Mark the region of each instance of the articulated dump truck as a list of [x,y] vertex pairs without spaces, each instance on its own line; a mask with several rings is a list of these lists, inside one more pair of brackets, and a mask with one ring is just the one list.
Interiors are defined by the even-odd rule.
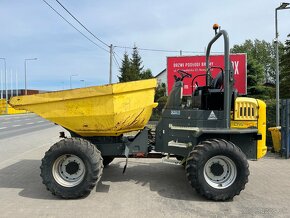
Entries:
[[[155,88],[157,84],[155,79],[137,81],[69,90],[25,96],[18,96],[11,99],[10,105],[17,109],[23,109],[33,112],[50,121],[60,125],[70,132],[71,137],[65,137],[55,144],[46,152],[41,165],[41,176],[44,184],[53,194],[66,199],[73,199],[87,196],[100,180],[103,172],[103,167],[109,164],[116,157],[126,157],[126,165],[129,157],[146,157],[153,151],[168,155],[175,155],[185,167],[185,174],[191,186],[200,194],[208,199],[219,201],[231,199],[242,191],[248,181],[249,171],[248,159],[258,159],[264,156],[267,150],[265,145],[266,129],[266,105],[262,100],[244,97],[239,97],[233,87],[234,80],[232,67],[229,56],[229,41],[227,32],[219,29],[208,45],[206,55],[206,74],[202,75],[206,82],[205,86],[195,88],[192,93],[190,104],[183,104],[182,97],[183,80],[191,80],[193,85],[196,77],[182,70],[176,71],[174,87],[169,95],[161,117],[154,131],[146,127],[151,115],[152,111],[157,105],[154,101]],[[220,68],[221,72],[216,77],[212,79],[209,63],[211,46],[222,35],[224,39],[224,68]],[[135,136],[129,136],[125,134],[134,131],[139,131]]]

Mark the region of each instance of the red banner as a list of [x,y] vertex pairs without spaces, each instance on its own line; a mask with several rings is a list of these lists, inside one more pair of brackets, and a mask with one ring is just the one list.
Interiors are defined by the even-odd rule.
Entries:
[[[192,80],[196,75],[205,74],[206,72],[205,65],[205,56],[180,56],[176,57],[167,57],[167,81],[168,93],[170,93],[174,83],[174,75],[179,76],[178,70],[183,70],[191,74],[192,74],[192,78],[186,78],[183,80],[184,84],[183,93],[184,96],[190,96],[192,93]],[[234,70],[234,74],[235,82],[234,87],[238,90],[239,94],[246,94],[247,86],[246,77],[247,79],[247,71],[246,54],[231,54],[230,59]],[[214,55],[210,57],[210,67],[221,67],[224,69],[224,55]],[[204,86],[206,82],[206,76],[200,76],[194,80],[193,89],[194,90],[196,86],[196,81],[199,86]],[[221,71],[218,69],[213,69],[211,70],[213,78]]]

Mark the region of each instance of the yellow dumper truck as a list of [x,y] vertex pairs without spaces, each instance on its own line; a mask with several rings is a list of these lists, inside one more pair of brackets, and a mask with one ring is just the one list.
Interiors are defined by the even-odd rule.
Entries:
[[[104,166],[108,165],[114,158],[122,156],[127,158],[132,156],[145,157],[152,151],[176,155],[185,166],[185,174],[190,184],[200,194],[209,199],[220,201],[231,199],[242,191],[248,181],[249,169],[247,159],[257,159],[264,156],[267,149],[265,145],[266,125],[266,106],[264,102],[256,99],[239,97],[233,87],[233,72],[230,62],[228,33],[224,30],[219,30],[209,44],[207,48],[206,59],[206,85],[195,89],[191,95],[192,104],[183,104],[182,97],[183,79],[194,80],[191,74],[181,70],[176,73],[174,86],[169,96],[161,117],[154,132],[145,127],[149,120],[153,109],[157,105],[154,101],[155,88],[157,84],[155,79],[145,80],[47,93],[12,98],[10,103],[14,108],[28,110],[64,127],[72,134],[69,138],[62,134],[63,139],[56,143],[46,152],[41,165],[41,176],[44,184],[52,194],[68,199],[77,198],[88,195],[97,184],[102,176]],[[224,40],[224,67],[216,78],[212,78],[209,65],[211,45],[223,35]],[[127,136],[123,134],[133,131],[139,131],[135,136]]]

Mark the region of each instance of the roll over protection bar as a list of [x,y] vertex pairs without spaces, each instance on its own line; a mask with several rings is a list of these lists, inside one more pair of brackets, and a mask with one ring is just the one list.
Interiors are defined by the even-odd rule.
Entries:
[[209,43],[207,47],[206,54],[206,73],[207,71],[206,80],[206,86],[210,86],[212,78],[210,70],[209,61],[211,47],[216,41],[218,39],[222,36],[224,37],[224,67],[225,65],[224,76],[223,80],[224,82],[224,118],[225,116],[224,128],[230,128],[230,113],[231,101],[231,97],[233,86],[233,80],[234,82],[233,76],[233,72],[232,67],[230,61],[229,38],[228,33],[224,30],[220,30]]

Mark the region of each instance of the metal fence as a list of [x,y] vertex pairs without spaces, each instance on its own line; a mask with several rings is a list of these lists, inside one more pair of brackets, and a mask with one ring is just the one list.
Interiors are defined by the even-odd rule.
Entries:
[[289,136],[289,130],[290,122],[289,124],[290,118],[289,120],[290,112],[290,99],[283,99],[281,102],[281,141],[282,146],[281,151],[281,155],[286,157],[284,158],[288,159],[289,157]]

